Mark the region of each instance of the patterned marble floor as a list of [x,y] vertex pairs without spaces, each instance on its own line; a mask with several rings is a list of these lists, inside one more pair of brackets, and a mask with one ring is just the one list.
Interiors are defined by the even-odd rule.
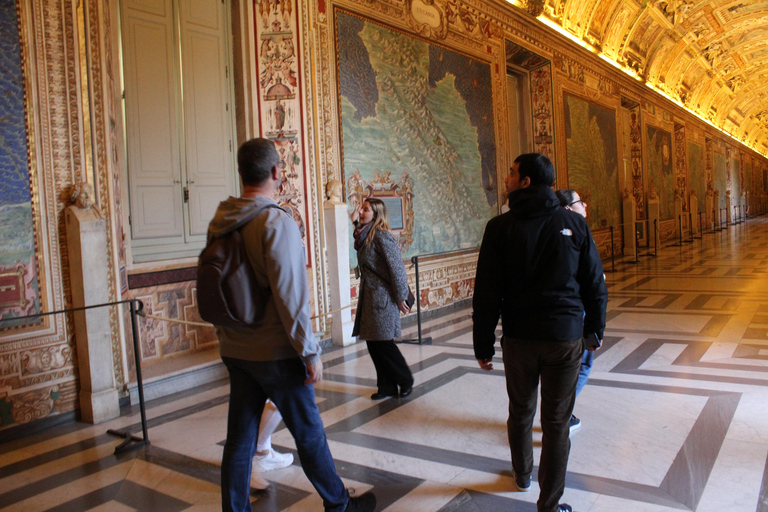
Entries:
[[[657,512],[687,510],[703,512],[768,512],[768,218],[758,218],[685,244],[661,249],[657,257],[641,256],[636,264],[618,262],[614,273],[606,272],[610,295],[608,329],[591,378],[575,407],[583,428],[573,433],[565,499],[578,512]],[[373,490],[379,498],[378,511],[407,512],[534,511],[538,490],[534,473],[533,493],[514,492],[505,427],[507,402],[501,360],[490,374],[479,370],[472,354],[470,309],[463,307],[425,321],[425,332],[434,339],[431,345],[400,345],[418,383],[411,398],[371,402],[375,373],[363,343],[325,351],[325,381],[317,387],[318,401],[339,473],[355,494]],[[0,511],[199,511],[219,509],[219,465],[225,433],[228,383],[217,382],[148,403],[150,446],[115,456],[112,452],[120,440],[106,433],[107,428],[125,428],[140,433],[138,408],[126,409],[121,417],[101,426],[74,424],[0,445]],[[261,475],[271,484],[267,491],[252,491],[254,511],[321,511],[322,504],[295,461],[294,466]],[[285,428],[272,437],[278,451],[292,451],[295,446]]]

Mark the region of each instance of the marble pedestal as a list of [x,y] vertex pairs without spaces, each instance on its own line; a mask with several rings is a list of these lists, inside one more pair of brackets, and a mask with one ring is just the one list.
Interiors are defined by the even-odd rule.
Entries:
[[[91,423],[99,423],[120,416],[119,399],[114,377],[112,343],[109,316],[110,307],[101,307],[73,313],[80,386],[79,400],[82,420]],[[106,221],[98,216],[93,210],[69,206],[65,212],[66,228],[73,307],[81,307],[110,302],[107,286],[109,272],[107,250]]]
[[349,257],[349,217],[346,204],[340,204],[327,201],[324,205],[324,216],[326,248],[331,306],[332,310],[346,309],[333,313],[331,331],[333,343],[340,346],[347,346],[355,341],[352,335],[353,325],[350,308],[346,307],[351,304],[350,291],[351,287]]

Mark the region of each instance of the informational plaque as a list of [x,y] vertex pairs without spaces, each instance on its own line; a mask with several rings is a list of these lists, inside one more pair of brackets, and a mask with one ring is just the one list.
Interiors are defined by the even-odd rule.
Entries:
[[403,207],[403,202],[401,197],[379,197],[384,203],[386,207],[390,223],[391,230],[401,230],[404,228]]

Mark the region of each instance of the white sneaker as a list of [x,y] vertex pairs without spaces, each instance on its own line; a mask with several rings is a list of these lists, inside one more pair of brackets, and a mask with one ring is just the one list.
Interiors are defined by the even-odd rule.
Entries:
[[250,485],[253,489],[261,491],[268,489],[270,487],[270,483],[266,480],[258,476],[254,470],[251,475],[251,480]]
[[292,454],[288,453],[282,454],[275,451],[271,447],[269,453],[266,455],[256,455],[253,460],[253,471],[258,472],[266,472],[287,467],[293,463],[294,458]]

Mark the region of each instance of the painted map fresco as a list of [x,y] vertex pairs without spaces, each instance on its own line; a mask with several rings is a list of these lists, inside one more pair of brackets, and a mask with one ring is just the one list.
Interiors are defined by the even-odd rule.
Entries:
[[[35,253],[34,227],[28,165],[22,70],[16,7],[14,0],[0,0],[0,88],[3,92],[0,96],[0,320],[39,312],[38,278]],[[2,322],[0,328],[12,326],[15,322]]]
[[743,176],[744,178],[743,191],[749,191],[750,195],[754,194],[753,189],[753,176],[751,160],[747,157],[744,161],[744,169]]
[[566,126],[566,154],[568,174],[568,187],[577,191],[582,199],[588,204],[588,220],[591,230],[621,225],[618,171],[618,154],[615,111],[589,102],[566,93],[564,97],[565,122]]
[[[716,208],[725,208],[725,199],[727,186],[726,185],[726,158],[724,154],[720,153],[714,153],[714,167],[713,172],[714,190],[719,191],[719,204]],[[717,217],[718,213],[716,212],[715,216]]]
[[675,182],[672,137],[670,132],[648,125],[647,130],[648,180],[648,187],[654,187],[658,194],[660,210],[660,220],[669,220],[675,218]]
[[740,203],[740,196],[742,191],[740,178],[741,176],[740,161],[738,157],[738,152],[734,152],[731,161],[731,192],[732,206]]
[[[695,191],[698,202],[698,210],[703,212],[705,207],[706,191],[706,172],[704,166],[704,150],[702,146],[692,142],[688,142],[688,149],[689,175],[689,186],[691,191]],[[692,212],[695,218],[698,212]]]
[[[487,220],[497,213],[496,184],[496,161],[490,66],[454,52],[339,11],[336,16],[344,176],[346,181],[357,172],[368,184],[388,173],[396,183],[407,174],[413,182],[413,239],[403,257],[479,247]],[[354,267],[356,259],[353,248],[351,254]]]

